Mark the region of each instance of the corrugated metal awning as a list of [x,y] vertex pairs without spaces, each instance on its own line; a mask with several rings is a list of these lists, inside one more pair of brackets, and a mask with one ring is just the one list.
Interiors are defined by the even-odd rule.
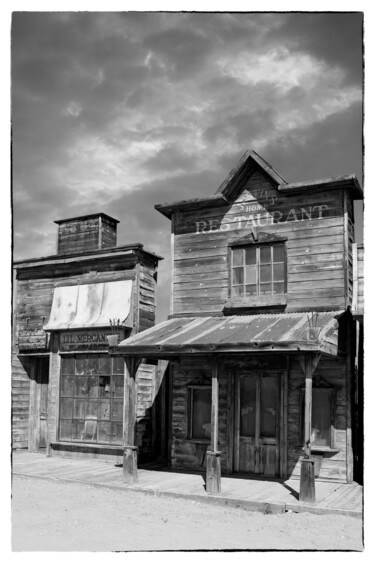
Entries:
[[98,328],[110,326],[110,320],[119,319],[123,327],[132,327],[132,280],[124,280],[120,281],[96,283],[58,287],[54,288],[53,301],[49,321],[43,329],[47,331],[85,328]]
[[333,312],[305,313],[266,314],[247,316],[173,318],[121,342],[118,348],[118,352],[133,355],[159,356],[175,355],[179,353],[219,352],[264,351],[315,351],[336,355],[338,342],[338,319],[345,311],[335,311]]

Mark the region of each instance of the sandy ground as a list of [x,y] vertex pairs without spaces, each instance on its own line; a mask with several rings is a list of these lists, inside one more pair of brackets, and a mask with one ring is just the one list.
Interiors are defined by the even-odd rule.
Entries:
[[110,490],[87,485],[16,476],[13,480],[12,501],[12,551],[108,551],[195,550],[203,549],[218,550],[229,549],[234,550],[271,549],[362,550],[362,520],[347,516],[285,513],[281,515],[266,515],[246,511],[242,509],[228,508],[182,499],[163,498],[134,492]]

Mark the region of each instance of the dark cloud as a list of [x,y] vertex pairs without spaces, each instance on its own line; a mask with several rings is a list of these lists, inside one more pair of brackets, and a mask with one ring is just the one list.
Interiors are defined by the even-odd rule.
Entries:
[[170,253],[170,222],[153,209],[155,204],[213,194],[247,148],[254,148],[288,180],[295,181],[355,172],[361,178],[362,157],[361,126],[362,36],[360,14],[341,13],[240,13],[173,13],[15,12],[12,21],[12,64],[13,206],[15,258],[38,256],[55,252],[56,230],[53,219],[100,211],[120,219],[118,243],[139,242],[167,259],[160,265],[159,320],[168,313]]

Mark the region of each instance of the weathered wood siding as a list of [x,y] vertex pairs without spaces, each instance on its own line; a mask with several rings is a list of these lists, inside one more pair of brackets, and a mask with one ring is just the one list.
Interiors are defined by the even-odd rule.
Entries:
[[74,221],[70,221],[59,224],[58,231],[58,254],[80,253],[90,250],[99,250],[99,217],[95,217],[93,218],[84,220],[78,219]]
[[357,249],[357,282],[358,286],[357,299],[357,311],[364,313],[364,246],[358,244]]
[[101,238],[102,236],[101,244],[101,248],[110,248],[116,246],[117,238],[117,223],[109,221],[106,217],[102,217],[102,229]]
[[27,357],[20,358],[14,353],[12,353],[11,393],[12,425],[11,429],[12,439],[12,449],[28,448],[28,427],[30,400],[30,381],[31,359]]
[[[93,281],[97,282],[114,281],[127,278],[131,279],[135,279],[135,270],[133,273],[127,269],[108,272],[98,271],[93,276],[92,272],[85,272],[81,274],[69,275],[56,275],[53,277],[47,277],[39,278],[23,279],[28,273],[22,272],[18,281],[17,296],[17,309],[15,318],[16,328],[16,343],[19,339],[26,343],[27,336],[31,344],[34,340],[37,348],[41,340],[39,336],[34,335],[33,331],[41,331],[49,319],[53,297],[53,290],[55,285],[62,284],[71,285],[89,283]],[[134,305],[133,312],[136,316],[137,300],[136,288],[134,288]],[[48,344],[48,338],[45,343]]]
[[139,321],[138,332],[154,326],[155,322],[156,294],[156,284],[157,276],[154,263],[150,261],[143,259],[139,266],[138,280],[139,302],[138,306],[139,308]]
[[[341,481],[346,481],[346,405],[346,360],[327,357],[322,357],[314,374],[313,383],[319,378],[336,390],[336,403],[334,407],[334,448],[339,451],[324,452],[319,473],[319,479],[335,479]],[[287,434],[288,438],[288,475],[295,477],[300,477],[300,461],[304,454],[302,450],[303,441],[302,434],[303,404],[301,400],[301,394],[305,384],[304,375],[297,359],[291,356],[289,372],[288,399],[288,412],[287,416],[288,424]]]
[[229,293],[228,243],[251,233],[253,225],[260,231],[287,236],[287,285],[288,301],[286,312],[324,308],[333,309],[345,308],[349,287],[346,278],[347,273],[345,260],[350,248],[348,237],[352,238],[352,211],[348,212],[348,224],[344,219],[344,194],[342,189],[287,197],[278,193],[265,175],[259,171],[250,177],[243,192],[232,206],[180,212],[174,215],[173,314],[221,314]]
[[[184,357],[180,365],[173,366],[172,393],[172,411],[171,415],[172,423],[171,464],[173,468],[183,468],[204,471],[206,467],[206,452],[209,447],[209,440],[206,445],[188,439],[188,386],[202,376],[210,382],[212,372],[207,360],[202,358],[191,358]],[[232,440],[228,433],[228,414],[230,407],[228,400],[228,371],[219,370],[219,433],[218,440],[221,453],[221,468],[223,473],[228,472],[228,460],[231,455],[228,445]]]

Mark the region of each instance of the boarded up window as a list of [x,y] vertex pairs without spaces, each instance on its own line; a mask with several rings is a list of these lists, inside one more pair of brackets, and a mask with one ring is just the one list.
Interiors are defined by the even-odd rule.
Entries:
[[209,440],[211,435],[211,387],[203,386],[191,386],[189,389],[189,439]]

